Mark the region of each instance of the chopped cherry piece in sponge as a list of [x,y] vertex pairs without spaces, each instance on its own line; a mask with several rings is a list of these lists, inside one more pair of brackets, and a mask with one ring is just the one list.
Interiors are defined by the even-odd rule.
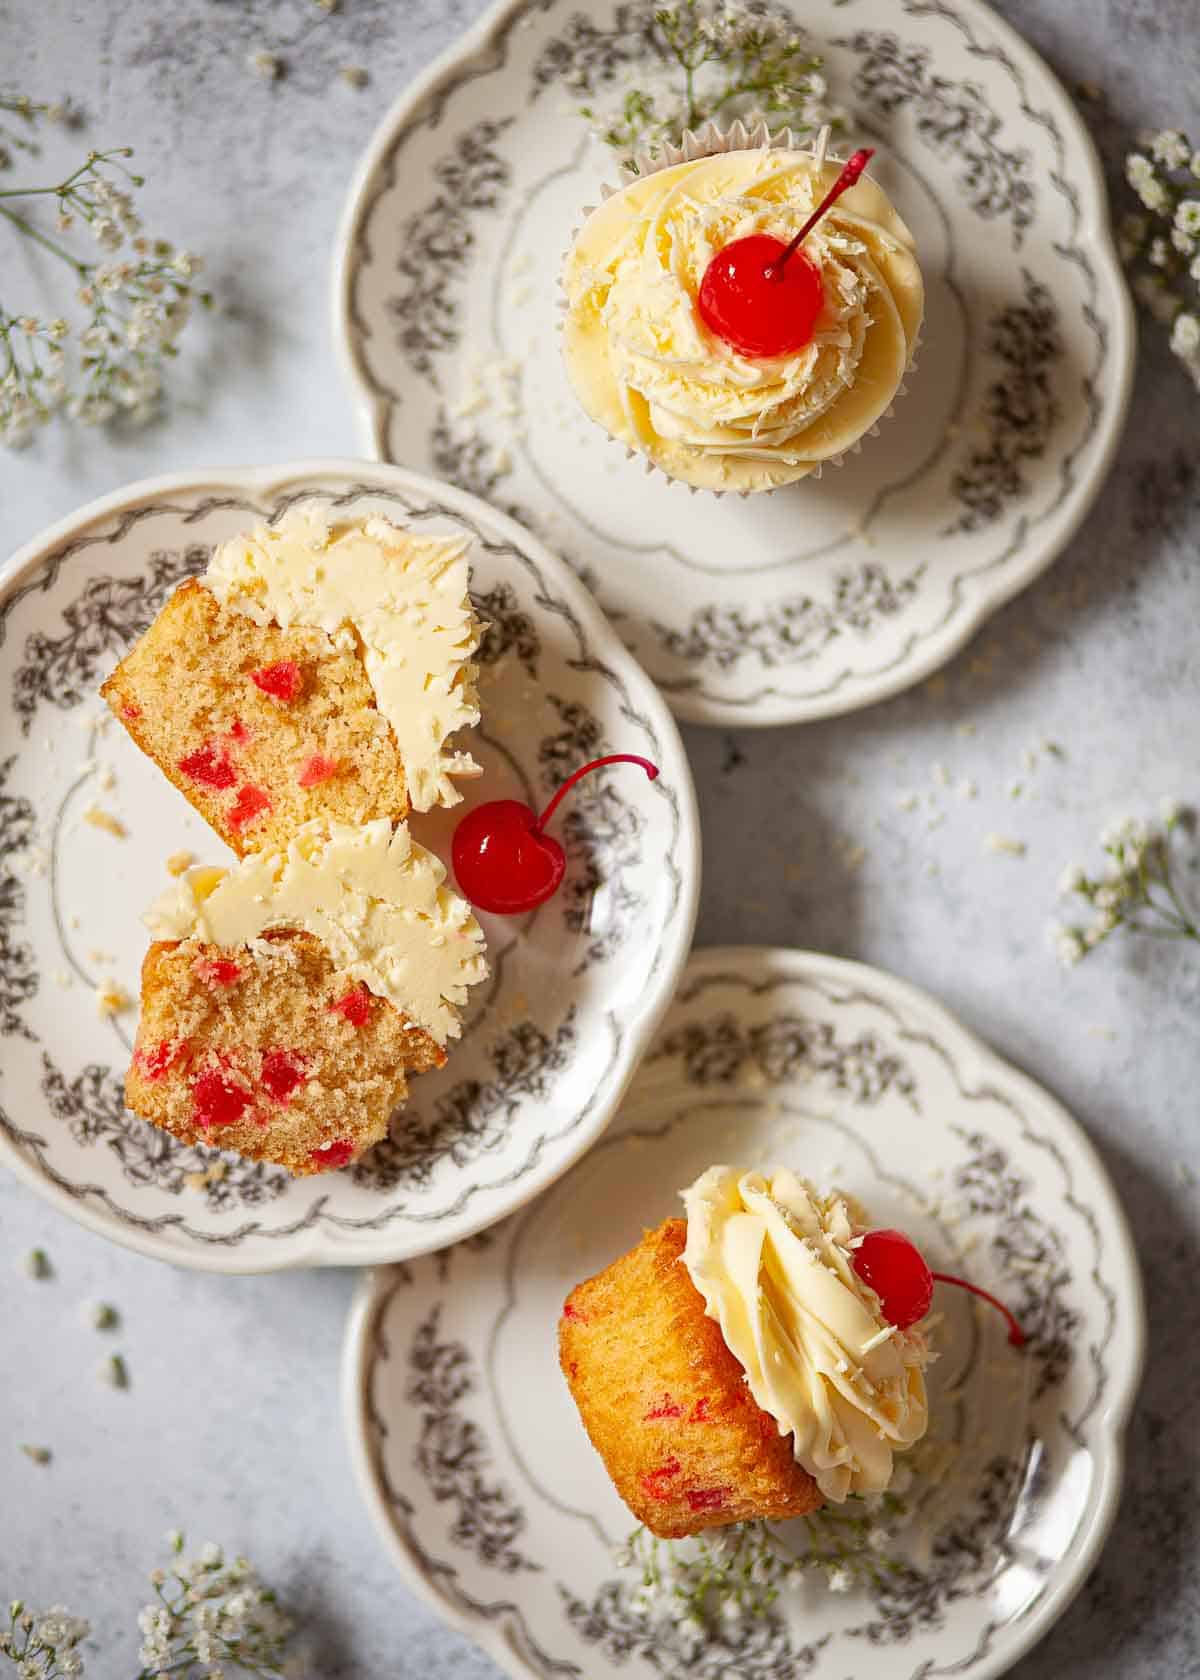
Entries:
[[239,964],[227,958],[218,957],[213,959],[197,959],[193,965],[193,971],[199,979],[208,984],[222,988],[228,988],[236,984],[241,977],[242,970]]
[[283,703],[290,704],[298,699],[304,687],[304,674],[299,663],[291,658],[276,661],[251,672],[250,679],[260,691]]
[[208,742],[179,760],[178,768],[188,778],[203,787],[215,790],[223,790],[233,787],[238,779],[238,773],[223,746],[212,742]]
[[286,1050],[274,1050],[266,1053],[263,1058],[261,1072],[262,1083],[273,1098],[280,1102],[285,1102],[307,1077],[304,1058]]
[[317,752],[309,756],[301,768],[298,779],[299,787],[306,789],[320,786],[341,774],[342,765],[338,760]]
[[228,814],[228,820],[234,831],[239,833],[272,809],[272,802],[268,794],[261,788],[247,784],[240,788],[236,799]]
[[330,1012],[339,1014],[351,1025],[357,1028],[364,1026],[370,1018],[371,1010],[371,994],[366,985],[360,983],[343,997],[328,1006]]
[[211,1071],[201,1075],[192,1085],[194,1123],[205,1129],[229,1126],[238,1122],[251,1102],[251,1095],[224,1072]]
[[311,1152],[310,1158],[320,1171],[331,1170],[344,1166],[354,1157],[355,1145],[352,1139],[341,1138],[320,1146]]
[[685,1497],[689,1507],[693,1512],[714,1511],[722,1508],[731,1490],[728,1486],[686,1490]]
[[184,1048],[182,1044],[167,1039],[147,1048],[139,1048],[135,1053],[135,1061],[146,1079],[153,1082],[161,1080]]
[[643,1473],[640,1479],[643,1489],[651,1498],[666,1500],[669,1496],[669,1485],[680,1472],[682,1467],[678,1459],[673,1457],[663,1465],[653,1470]]

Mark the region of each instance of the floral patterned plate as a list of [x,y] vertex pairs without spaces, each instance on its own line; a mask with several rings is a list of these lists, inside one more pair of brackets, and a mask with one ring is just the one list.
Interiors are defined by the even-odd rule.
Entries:
[[[367,1263],[419,1255],[480,1230],[548,1185],[602,1133],[675,986],[691,942],[699,879],[699,830],[689,769],[670,712],[566,567],[516,525],[461,492],[387,466],[319,461],[292,467],[152,480],[85,508],[12,559],[0,590],[0,1159],[70,1217],[142,1252],[201,1269],[251,1272],[298,1265]],[[347,1171],[292,1182],[281,1171],[180,1144],[124,1110],[121,1085],[132,1039],[132,1012],[101,1018],[94,989],[110,977],[135,998],[147,938],[138,915],[168,879],[163,863],[177,849],[219,859],[222,845],[107,715],[95,689],[180,579],[203,570],[213,543],[313,498],[352,513],[375,510],[422,530],[473,533],[473,591],[490,628],[481,653],[484,721],[471,743],[486,772],[457,811],[412,818],[413,833],[445,858],[454,821],[474,801],[508,795],[538,800],[576,766],[612,748],[637,751],[662,767],[658,781],[618,770],[585,779],[561,828],[569,869],[560,895],[527,918],[485,918],[492,970],[445,1070],[420,1078],[390,1137]]]
[[979,0],[829,0],[817,7],[764,0],[771,11],[794,16],[824,60],[831,96],[847,111],[844,142],[876,145],[875,171],[918,237],[928,289],[923,349],[897,418],[841,467],[770,496],[709,498],[645,472],[585,418],[568,389],[558,345],[560,259],[582,214],[618,172],[615,154],[589,132],[578,106],[614,108],[626,90],[663,86],[665,58],[653,20],[659,0],[503,0],[394,105],[353,182],[335,274],[335,322],[374,450],[383,458],[437,473],[512,511],[578,568],[679,717],[714,724],[780,724],[842,713],[901,691],[951,657],[988,616],[1041,572],[1076,530],[1109,468],[1126,410],[1134,346],[1130,305],[1111,242],[1103,182],[1090,140],[1060,84],[1017,34]]
[[[412,1586],[516,1676],[707,1680],[915,1680],[926,1675],[999,1675],[1051,1625],[1088,1574],[1115,1513],[1122,1468],[1122,1436],[1141,1368],[1144,1322],[1139,1272],[1116,1194],[1080,1128],[1048,1095],[990,1053],[926,996],[870,968],[800,952],[747,948],[698,951],[609,1134],[569,1175],[518,1217],[428,1261],[381,1270],[366,1282],[349,1326],[343,1393],[357,1472],[390,1553]],[[932,1426],[895,1508],[864,1518],[860,1502],[778,1530],[784,1543],[825,1560],[790,1581],[768,1616],[680,1623],[613,1556],[633,1526],[584,1434],[557,1366],[556,1321],[564,1295],[678,1207],[675,1192],[712,1162],[784,1163],[861,1196],[879,1223],[907,1228],[931,1258],[1003,1294],[1031,1338],[1023,1353],[1010,1349],[999,1316],[958,1290],[939,1290],[941,1359],[930,1370]]]

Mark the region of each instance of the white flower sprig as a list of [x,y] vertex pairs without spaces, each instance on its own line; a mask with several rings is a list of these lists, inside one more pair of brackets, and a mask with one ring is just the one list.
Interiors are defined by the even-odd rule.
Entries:
[[0,1634],[0,1657],[7,1657],[22,1680],[68,1680],[83,1673],[83,1662],[76,1648],[91,1630],[86,1621],[74,1617],[61,1605],[37,1614],[27,1611],[22,1601],[14,1599],[9,1606],[9,1628]]
[[[166,1538],[174,1561],[165,1569],[155,1569],[149,1577],[157,1599],[137,1618],[142,1637],[138,1680],[161,1680],[167,1675],[185,1680],[224,1680],[239,1672],[267,1678],[282,1676],[292,1624],[244,1557],[227,1561],[221,1548],[207,1543],[194,1561],[181,1561],[185,1538],[177,1530]],[[60,1606],[40,1614],[30,1613],[19,1599],[9,1606],[9,1631],[0,1634],[0,1658],[8,1658],[21,1680],[67,1680],[84,1672],[83,1661],[77,1649],[90,1627]]]
[[1190,815],[1173,802],[1164,802],[1160,825],[1152,825],[1138,819],[1128,819],[1106,831],[1100,840],[1108,860],[1103,873],[1093,876],[1074,864],[1064,872],[1059,884],[1060,895],[1082,898],[1092,912],[1089,921],[1076,924],[1052,923],[1052,936],[1059,958],[1066,967],[1076,963],[1120,929],[1162,937],[1200,940],[1197,916],[1187,907],[1173,876],[1172,844],[1174,836],[1183,828],[1192,826]]
[[786,126],[804,134],[828,120],[825,79],[820,75],[821,62],[789,17],[774,14],[762,0],[737,5],[718,0],[685,0],[655,12],[653,23],[654,44],[668,72],[669,85],[659,90],[634,89],[625,93],[617,113],[605,115],[592,105],[580,108],[604,141],[620,153],[623,166],[633,169],[638,150],[652,151],[714,117],[762,116],[772,130]]
[[[129,147],[92,153],[64,179],[51,185],[0,187],[0,220],[69,266],[76,283],[76,300],[87,313],[81,328],[61,317],[46,319],[30,311],[12,311],[0,297],[0,443],[18,447],[30,441],[35,429],[60,413],[94,426],[118,418],[141,424],[158,411],[164,363],[177,354],[177,342],[197,301],[207,307],[212,298],[192,285],[202,266],[199,258],[167,241],[144,236],[132,194],[144,181],[126,167]],[[35,219],[38,200],[54,200],[58,236],[85,229],[99,248],[99,257],[86,256],[63,244]],[[9,100],[5,106],[32,122],[61,108],[40,106],[27,99]]]
[[[292,1624],[279,1607],[274,1592],[262,1585],[251,1565],[241,1556],[227,1562],[220,1547],[208,1542],[193,1562],[178,1562],[150,1574],[158,1602],[146,1607],[138,1617],[143,1640],[139,1656],[145,1666],[138,1680],[152,1680],[161,1672],[219,1680],[227,1666],[262,1676],[280,1675]],[[185,1537],[177,1531],[167,1538],[174,1556],[181,1558]]]
[[902,1526],[909,1513],[905,1503],[894,1491],[871,1499],[854,1499],[841,1512],[823,1508],[798,1521],[807,1532],[808,1546],[802,1551],[791,1550],[765,1522],[748,1522],[710,1531],[684,1543],[660,1540],[643,1527],[635,1531],[614,1558],[619,1567],[636,1569],[642,1579],[633,1599],[633,1610],[650,1621],[668,1620],[701,1630],[717,1621],[766,1616],[787,1583],[805,1572],[823,1574],[830,1592],[845,1592],[857,1585],[878,1585],[903,1566],[887,1554],[895,1528]]
[[1126,215],[1120,228],[1120,253],[1133,272],[1134,292],[1156,318],[1171,327],[1171,346],[1200,390],[1200,150],[1194,150],[1187,136],[1178,130],[1163,130],[1142,135],[1141,149],[1126,158],[1126,176],[1148,214]]

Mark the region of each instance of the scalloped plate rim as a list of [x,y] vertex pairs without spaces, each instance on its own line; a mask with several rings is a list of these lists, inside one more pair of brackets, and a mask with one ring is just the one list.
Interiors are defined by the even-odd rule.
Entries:
[[655,685],[621,643],[613,628],[572,569],[515,520],[466,491],[422,473],[384,462],[346,457],[316,457],[274,465],[201,469],[143,478],[89,502],[27,541],[0,568],[0,600],[4,600],[47,555],[91,526],[136,505],[206,489],[265,495],[303,480],[342,477],[365,482],[377,477],[395,489],[434,493],[448,506],[476,516],[482,508],[488,522],[553,576],[571,608],[617,663],[625,662],[646,682],[646,698],[657,710],[656,722],[685,772],[678,781],[680,800],[681,900],[674,920],[679,929],[662,967],[651,1006],[628,1024],[610,1094],[588,1124],[580,1127],[550,1173],[533,1168],[512,1186],[519,1192],[502,1211],[458,1216],[456,1234],[423,1247],[412,1248],[381,1231],[353,1237],[315,1225],[254,1254],[253,1258],[213,1245],[181,1250],[60,1188],[0,1132],[0,1163],[50,1205],[81,1226],[143,1256],[202,1273],[254,1275],[312,1267],[374,1267],[427,1255],[502,1220],[549,1187],[584,1154],[609,1125],[677,988],[691,950],[702,874],[701,832],[694,782],[676,721]]
[[[923,637],[921,650],[841,699],[838,691],[812,699],[758,691],[741,700],[714,699],[695,689],[663,690],[668,705],[679,721],[715,727],[769,728],[845,715],[892,698],[929,677],[959,653],[994,615],[1046,571],[1070,543],[1091,510],[1109,474],[1125,430],[1137,361],[1136,316],[1112,232],[1112,212],[1097,147],[1056,72],[1008,21],[983,0],[956,0],[956,4],[992,30],[1024,71],[1046,76],[1062,97],[1058,117],[1079,149],[1088,180],[1079,204],[1081,240],[1092,248],[1109,307],[1107,315],[1115,383],[1106,434],[1088,482],[1082,483],[1064,519],[1052,523],[1049,536],[1013,555],[1010,570],[981,598],[964,605],[944,627]],[[386,401],[373,390],[358,353],[352,308],[353,254],[369,186],[400,129],[460,64],[485,49],[529,0],[495,0],[473,25],[442,51],[390,105],[354,171],[338,226],[331,275],[332,327],[337,359],[349,381],[360,431],[373,460],[384,461]]]
[[[868,983],[904,1011],[920,1015],[951,1037],[984,1069],[998,1070],[1005,1081],[1033,1095],[1039,1105],[1063,1123],[1084,1158],[1110,1190],[1113,1245],[1106,1253],[1123,1272],[1132,1338],[1123,1373],[1116,1374],[1113,1393],[1098,1410],[1099,1485],[1088,1530],[1074,1539],[1069,1558],[1062,1559],[1063,1578],[1052,1588],[1003,1649],[987,1654],[971,1667],[972,1680],[996,1680],[1042,1639],[1067,1610],[1088,1578],[1114,1525],[1124,1478],[1126,1433],[1144,1368],[1147,1336],[1144,1287],[1130,1228],[1109,1174],[1085,1129],[1049,1091],[994,1050],[927,991],[872,965],[790,947],[732,945],[696,947],[681,977],[680,988],[710,972],[744,971],[748,980],[769,970],[799,978],[817,976],[850,986]],[[384,1265],[365,1271],[352,1300],[343,1341],[340,1388],[344,1427],[353,1474],[378,1535],[409,1589],[445,1622],[486,1652],[502,1671],[518,1680],[536,1680],[535,1671],[521,1660],[509,1635],[509,1614],[487,1620],[473,1618],[433,1590],[397,1532],[373,1470],[369,1428],[372,1335],[390,1273]],[[588,1680],[603,1680],[599,1668]]]

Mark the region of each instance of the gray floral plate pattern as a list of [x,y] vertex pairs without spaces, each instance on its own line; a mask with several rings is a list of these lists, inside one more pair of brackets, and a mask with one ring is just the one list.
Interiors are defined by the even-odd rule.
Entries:
[[1091,143],[1060,84],[1015,33],[978,0],[843,0],[815,8],[768,0],[773,10],[792,13],[825,61],[831,96],[847,111],[845,143],[872,142],[877,174],[916,233],[928,289],[921,356],[896,415],[843,466],[769,496],[710,498],[646,473],[582,415],[567,386],[558,345],[560,259],[585,209],[617,174],[614,155],[589,133],[577,107],[613,103],[626,89],[662,82],[652,21],[658,0],[504,0],[396,104],[379,131],[352,187],[335,274],[335,322],[374,450],[383,458],[437,473],[515,512],[578,568],[680,717],[715,724],[780,724],[840,713],[896,693],[941,665],[997,607],[1041,573],[1072,535],[1104,479],[1124,419],[1134,355],[1130,306],[1110,238],[1104,189]]
[[[402,1259],[461,1239],[510,1212],[557,1177],[602,1131],[674,986],[690,945],[699,883],[699,836],[690,772],[670,713],[567,568],[512,521],[450,487],[384,466],[320,461],[292,467],[149,481],[88,507],[13,557],[0,588],[0,1160],[76,1220],[143,1252],[196,1268],[236,1271]],[[350,1170],[303,1180],[205,1148],[187,1148],[126,1112],[121,1095],[135,1014],[100,1015],[96,988],[112,979],[134,999],[147,938],[139,916],[168,878],[164,861],[177,850],[220,862],[223,846],[110,719],[95,690],[179,581],[204,569],[213,543],[312,499],[355,513],[377,511],[421,531],[467,531],[472,537],[472,590],[489,627],[481,653],[484,720],[471,741],[485,775],[464,787],[465,805],[411,820],[416,837],[446,858],[454,822],[476,801],[507,796],[539,803],[577,766],[609,750],[634,750],[661,766],[659,780],[617,770],[586,778],[562,823],[568,875],[557,898],[525,918],[485,918],[491,970],[445,1069],[417,1080],[390,1136]]]
[[[1122,1436],[1141,1368],[1145,1320],[1137,1265],[1115,1192],[1079,1126],[1046,1093],[993,1055],[926,996],[874,969],[802,952],[749,948],[699,950],[608,1134],[570,1174],[523,1213],[458,1248],[366,1279],[350,1323],[344,1362],[344,1402],[357,1475],[390,1554],[412,1587],[519,1679],[574,1676],[594,1680],[921,1680],[934,1675],[997,1676],[1050,1627],[1088,1574],[1114,1516],[1121,1478]],[[767,1616],[689,1626],[642,1602],[640,1576],[613,1559],[633,1525],[584,1434],[557,1365],[556,1324],[564,1295],[678,1207],[676,1191],[716,1160],[767,1167],[779,1160],[861,1197],[879,1224],[906,1228],[934,1263],[1000,1292],[1020,1315],[1029,1342],[1013,1351],[998,1316],[955,1289],[937,1292],[939,1359],[930,1371],[931,1432],[914,1456],[902,1510],[861,1521],[847,1508],[821,1517],[821,1554],[844,1558],[836,1593],[817,1569],[786,1588]],[[779,1537],[802,1548],[801,1524],[782,1524]]]

